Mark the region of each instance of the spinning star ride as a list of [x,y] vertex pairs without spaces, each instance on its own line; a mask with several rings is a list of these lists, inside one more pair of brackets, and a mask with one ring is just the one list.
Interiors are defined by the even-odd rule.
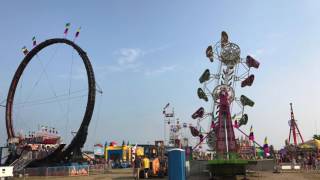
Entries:
[[[223,31],[221,34],[221,41],[217,42],[214,46],[209,46],[206,50],[206,55],[212,63],[215,62],[218,68],[213,75],[208,68],[205,70],[199,79],[199,82],[204,86],[197,90],[198,97],[206,102],[212,99],[212,108],[207,114],[202,106],[192,115],[192,118],[197,120],[197,126],[190,126],[190,129],[193,136],[199,136],[200,140],[199,144],[195,148],[201,144],[206,138],[208,148],[216,152],[218,157],[225,159],[229,159],[229,155],[237,153],[238,146],[235,138],[234,129],[247,124],[248,119],[248,115],[244,113],[244,107],[247,106],[253,107],[254,103],[251,99],[243,95],[237,98],[235,90],[237,83],[241,81],[241,87],[251,86],[254,80],[254,75],[250,73],[251,68],[259,68],[259,62],[249,55],[245,58],[241,58],[240,55],[241,51],[238,45],[229,41],[227,33]],[[203,132],[201,130],[200,123],[206,119],[210,119],[208,130]],[[238,105],[238,110],[232,117],[231,115],[234,104]]]

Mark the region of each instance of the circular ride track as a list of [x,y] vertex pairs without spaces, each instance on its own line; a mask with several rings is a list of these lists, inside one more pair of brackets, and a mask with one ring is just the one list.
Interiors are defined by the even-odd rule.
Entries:
[[94,73],[92,66],[88,57],[85,51],[72,41],[62,38],[53,38],[45,41],[39,44],[35,47],[26,55],[15,73],[12,81],[10,87],[7,98],[6,107],[6,125],[8,140],[9,143],[16,139],[16,138],[13,126],[13,122],[12,113],[14,101],[15,94],[18,83],[24,71],[28,64],[33,58],[38,53],[42,50],[49,46],[56,44],[62,44],[70,46],[75,50],[76,50],[83,61],[86,70],[88,82],[88,96],[86,108],[84,116],[81,124],[76,134],[69,145],[65,148],[57,149],[55,153],[45,158],[45,162],[54,162],[69,161],[73,159],[78,159],[82,157],[81,150],[86,140],[88,132],[88,127],[90,123],[92,116],[94,108],[95,102],[95,97],[96,89]]

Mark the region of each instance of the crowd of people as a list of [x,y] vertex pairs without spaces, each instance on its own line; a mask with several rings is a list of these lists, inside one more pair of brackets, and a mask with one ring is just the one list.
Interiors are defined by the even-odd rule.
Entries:
[[309,171],[312,170],[320,170],[320,159],[319,155],[315,152],[299,152],[301,153],[293,154],[287,154],[289,153],[283,154],[277,154],[275,158],[276,158],[276,162],[279,164],[284,163],[288,163],[299,164],[303,170]]
[[310,171],[313,170],[320,170],[320,142],[317,138],[311,140],[298,144],[299,145],[290,144],[288,140],[285,141],[285,147],[277,151],[275,158],[277,164],[290,163],[300,166],[302,170]]

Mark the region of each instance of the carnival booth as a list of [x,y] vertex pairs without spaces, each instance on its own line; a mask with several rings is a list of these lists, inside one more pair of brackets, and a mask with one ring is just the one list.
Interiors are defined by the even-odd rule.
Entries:
[[105,147],[105,160],[112,163],[112,167],[115,168],[123,168],[130,167],[133,161],[136,156],[142,156],[144,155],[144,151],[143,147],[128,145],[122,144],[124,145],[119,146],[115,144],[117,143],[110,143],[110,145]]
[[310,140],[303,143],[299,144],[299,151],[302,152],[306,152],[315,153],[317,156],[319,160],[320,158],[320,140],[314,139],[312,140]]

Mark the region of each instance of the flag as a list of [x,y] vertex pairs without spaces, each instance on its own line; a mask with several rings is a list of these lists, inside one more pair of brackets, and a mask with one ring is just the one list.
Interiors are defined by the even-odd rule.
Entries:
[[66,35],[67,34],[70,27],[70,23],[68,23],[65,25],[65,29],[64,34]]
[[265,137],[264,142],[265,145],[268,145],[267,137]]
[[33,46],[36,46],[37,45],[36,41],[36,37],[34,35],[32,39],[33,43]]
[[253,128],[252,125],[250,129],[249,140],[254,141],[254,137]]
[[27,55],[29,51],[28,50],[25,45],[24,47],[23,45],[22,52],[25,54],[23,55]]
[[80,26],[77,30],[76,35],[75,33],[75,37],[76,39],[79,35],[81,28]]
[[270,155],[270,151],[268,145],[267,137],[265,137],[264,142],[263,148],[265,157],[269,157]]

